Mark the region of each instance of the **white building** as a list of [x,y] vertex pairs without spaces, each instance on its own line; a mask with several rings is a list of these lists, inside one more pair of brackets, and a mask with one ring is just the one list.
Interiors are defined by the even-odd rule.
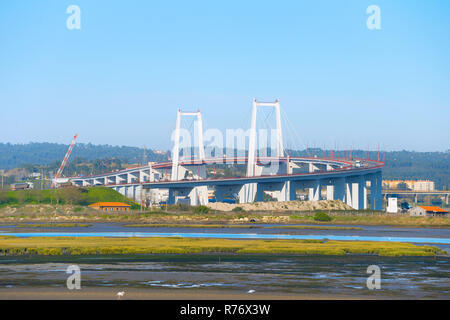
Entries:
[[383,183],[383,187],[391,189],[397,189],[399,184],[405,184],[407,188],[413,191],[424,192],[428,192],[433,191],[435,190],[435,186],[433,181],[427,180],[383,180],[382,185]]
[[422,191],[427,192],[436,190],[435,189],[434,183],[433,181],[425,180],[418,180],[420,181],[415,181],[413,185],[413,191]]
[[388,205],[386,209],[387,212],[390,213],[396,213],[398,212],[397,199],[398,198],[388,198]]

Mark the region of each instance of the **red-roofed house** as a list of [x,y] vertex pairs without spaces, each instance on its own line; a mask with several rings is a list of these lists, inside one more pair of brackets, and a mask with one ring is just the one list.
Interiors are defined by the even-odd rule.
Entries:
[[130,209],[130,205],[120,202],[99,202],[89,205],[89,207],[105,211],[129,211]]
[[427,215],[436,216],[445,215],[449,213],[449,211],[443,209],[437,206],[418,206],[409,210],[410,216],[429,216]]

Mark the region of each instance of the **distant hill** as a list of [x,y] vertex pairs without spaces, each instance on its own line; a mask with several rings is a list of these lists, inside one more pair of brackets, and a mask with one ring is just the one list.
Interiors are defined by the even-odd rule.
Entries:
[[[428,179],[434,181],[437,188],[450,188],[450,151],[444,152],[428,152],[398,151],[382,153],[370,152],[359,150],[353,150],[354,157],[377,159],[379,155],[381,161],[385,159],[386,165],[383,171],[383,179]],[[101,159],[119,159],[118,163],[142,163],[150,161],[162,161],[168,159],[168,153],[161,154],[149,149],[145,150],[145,160],[144,156],[144,149],[135,147],[85,144],[80,143],[76,145],[71,156],[70,164],[67,169],[66,175],[78,170],[74,167],[77,163],[90,162],[94,164],[94,173],[102,170]],[[67,150],[68,145],[52,143],[6,144],[0,142],[0,169],[10,169],[20,167],[30,168],[30,165],[50,165],[54,169],[58,167]],[[331,150],[311,149],[296,151],[289,150],[290,156],[307,156],[330,157]],[[344,157],[347,152],[341,151],[338,156]]]
[[[425,152],[405,151],[379,152],[373,151],[368,154],[367,151],[357,150],[352,150],[353,154],[355,158],[365,158],[369,157],[371,159],[385,161],[385,166],[383,169],[383,179],[409,179],[416,180],[418,179],[431,180],[435,182],[435,187],[439,189],[445,188],[447,191],[450,187],[450,151],[442,152]],[[310,149],[299,151],[290,151],[291,156],[325,156],[330,157],[331,150],[324,151],[320,149]],[[346,152],[342,151],[337,154],[341,157],[345,157]]]
[[[10,169],[22,166],[26,164],[43,165],[47,165],[56,161],[60,163],[68,149],[68,145],[53,143],[38,143],[20,144],[0,143],[0,169]],[[150,150],[145,150],[142,148],[122,146],[102,145],[98,145],[77,143],[71,155],[71,159],[80,158],[88,161],[92,161],[98,159],[103,159],[118,158],[124,162],[133,163],[139,163],[151,161],[155,161],[167,159],[165,155],[158,154]]]
[[450,187],[450,152],[420,152],[396,151],[392,152],[386,153],[386,165],[383,171],[383,178],[388,179],[427,179],[435,182],[435,187],[439,189],[445,188],[447,191]]

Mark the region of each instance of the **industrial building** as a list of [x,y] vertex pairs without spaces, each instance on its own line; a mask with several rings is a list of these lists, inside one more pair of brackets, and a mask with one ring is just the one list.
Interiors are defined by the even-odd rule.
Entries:
[[120,202],[98,202],[93,204],[89,205],[89,207],[100,210],[105,211],[116,211],[114,212],[122,211],[126,211],[126,212],[130,210],[130,205]]
[[434,191],[435,189],[435,185],[433,181],[427,180],[383,180],[382,185],[383,183],[383,188],[392,189],[398,189],[398,185],[401,184],[405,184],[407,188],[413,191],[424,192]]
[[30,182],[24,182],[22,183],[16,183],[11,185],[11,190],[23,190],[32,189],[34,188],[34,184]]

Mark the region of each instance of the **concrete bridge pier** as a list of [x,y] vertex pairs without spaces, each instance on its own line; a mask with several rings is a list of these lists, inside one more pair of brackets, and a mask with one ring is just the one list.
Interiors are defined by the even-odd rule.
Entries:
[[170,205],[176,204],[175,203],[175,190],[173,189],[169,189],[168,196],[167,204]]
[[278,199],[278,201],[291,201],[296,200],[296,194],[294,189],[294,196],[293,198],[290,190],[291,182],[289,181],[285,181],[287,182],[282,183],[282,188],[280,191],[280,196]]
[[215,188],[215,197],[217,202],[222,202],[227,198],[234,198],[237,194],[238,196],[240,192],[243,187],[243,185],[217,185]]
[[322,184],[326,186],[326,191],[327,189],[326,195],[326,199],[329,200],[335,200],[335,190],[336,188],[334,179],[323,179],[322,182]]
[[361,176],[354,176],[346,178],[346,204],[350,206],[356,210],[364,209],[364,204],[368,202],[364,199],[367,194],[365,190],[365,179]]
[[125,190],[126,194],[126,196],[130,198],[134,201],[140,203],[143,199],[143,186],[141,185],[133,185],[131,186],[127,186]]
[[366,180],[364,176],[362,175],[357,177],[358,191],[358,196],[357,209],[360,210],[367,209],[367,193]]
[[293,201],[297,199],[297,195],[296,190],[300,188],[299,183],[295,181],[288,181],[287,189],[286,191],[288,192],[289,196],[289,201]]
[[309,168],[308,166],[308,172],[311,173],[318,171],[320,171],[320,168],[311,162],[311,163],[308,164]]
[[321,200],[321,188],[322,184],[320,180],[316,180],[309,182],[309,201],[317,201]]
[[326,200],[334,200],[334,186],[332,185],[327,185],[326,188]]
[[127,183],[133,183],[137,181],[138,179],[138,173],[136,172],[134,173],[127,173]]
[[101,185],[106,184],[105,181],[106,178],[94,178],[93,180],[93,184],[96,185]]
[[371,187],[371,209],[374,210],[382,210],[382,178],[381,171],[368,175],[368,180],[370,181]]
[[114,189],[121,194],[125,196],[127,196],[126,191],[127,187],[126,186],[122,186],[120,187],[115,187]]
[[126,180],[126,175],[125,177],[120,175],[117,175],[116,178],[116,183],[119,184],[126,182],[127,178]]
[[256,200],[258,202],[262,202],[263,200],[264,191],[277,191],[274,193],[277,200],[278,201],[290,201],[289,182],[280,182],[278,183],[257,183]]
[[336,178],[328,181],[327,188],[327,200],[339,200],[345,202],[346,185],[345,178]]
[[346,178],[345,181],[345,203],[350,206],[353,207],[352,197],[352,193],[353,189],[352,188],[352,184],[349,178]]
[[245,183],[241,188],[239,192],[239,203],[251,203],[255,201],[256,194],[257,190],[257,183]]
[[190,199],[190,204],[194,206],[201,205],[207,205],[208,203],[208,190],[206,186],[201,186],[197,187],[193,187],[188,196]]
[[202,205],[206,205],[208,202],[208,192],[206,186],[197,186],[199,187],[177,188],[169,188],[168,204],[174,204],[178,203],[179,198],[189,198],[189,204],[193,206]]
[[115,176],[106,176],[105,179],[105,184],[116,184],[116,181]]
[[268,175],[286,174],[288,168],[284,162],[273,161],[271,162],[266,164],[265,165],[263,161],[262,164],[256,164],[255,166],[255,170],[254,174],[255,176]]
[[93,184],[88,181],[90,180],[83,180],[82,185],[85,186],[90,186]]
[[193,180],[197,180],[206,179],[206,165],[179,165],[178,170],[178,176],[176,180],[181,180],[185,178],[187,173],[191,172],[193,176],[191,176]]
[[334,199],[332,200],[340,200],[344,202],[345,200],[345,189],[346,185],[345,182],[345,178],[337,178],[339,179],[335,179],[334,186]]
[[145,199],[145,191],[142,185],[136,185],[136,187],[134,191],[135,195],[135,201],[141,204]]
[[178,202],[178,198],[181,197],[188,197],[190,194],[193,188],[169,188],[168,200],[168,204],[171,205],[175,204]]

